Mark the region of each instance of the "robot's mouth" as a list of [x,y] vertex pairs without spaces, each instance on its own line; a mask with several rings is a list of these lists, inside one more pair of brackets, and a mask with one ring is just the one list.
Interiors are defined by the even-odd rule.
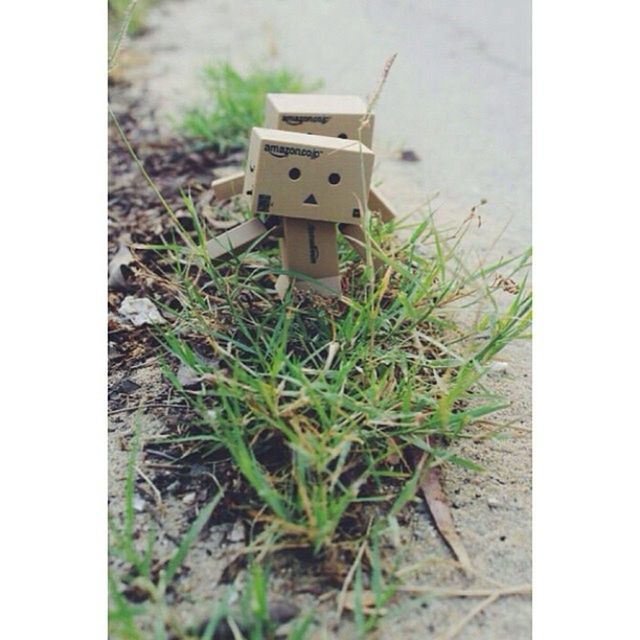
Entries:
[[313,194],[309,194],[305,200],[303,202],[304,204],[313,205],[318,205],[318,203],[314,195]]

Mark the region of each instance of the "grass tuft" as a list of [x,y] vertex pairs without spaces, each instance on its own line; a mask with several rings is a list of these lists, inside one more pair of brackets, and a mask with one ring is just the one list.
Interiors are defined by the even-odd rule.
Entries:
[[206,67],[203,74],[208,96],[208,105],[190,109],[185,115],[182,124],[183,131],[190,137],[214,145],[223,152],[229,149],[240,149],[246,147],[248,134],[252,127],[263,125],[265,95],[270,92],[287,93],[312,92],[321,86],[322,82],[306,83],[299,74],[284,69],[274,70],[256,70],[245,76],[240,75],[229,63],[220,63]]
[[[168,352],[167,375],[201,417],[194,429],[194,445],[211,455],[231,458],[247,492],[242,513],[255,533],[277,543],[306,544],[319,551],[365,534],[371,515],[367,508],[371,503],[395,516],[412,497],[418,480],[407,453],[417,450],[428,454],[429,464],[454,463],[476,471],[480,465],[453,453],[452,444],[506,404],[486,390],[483,384],[491,359],[512,341],[528,336],[531,319],[531,295],[526,285],[530,252],[469,271],[458,259],[458,247],[469,224],[442,237],[429,215],[402,243],[395,240],[397,229],[371,220],[371,241],[387,269],[371,284],[371,275],[345,243],[339,248],[348,294],[334,301],[290,291],[283,304],[272,289],[276,275],[282,272],[275,248],[251,249],[222,267],[211,264],[205,253],[206,221],[198,219],[191,203],[195,231],[188,250],[179,242],[156,247],[170,272],[172,304],[164,309],[174,320],[161,338]],[[193,368],[203,380],[198,390],[185,389],[171,372],[179,363]],[[469,305],[477,312],[469,319]]]

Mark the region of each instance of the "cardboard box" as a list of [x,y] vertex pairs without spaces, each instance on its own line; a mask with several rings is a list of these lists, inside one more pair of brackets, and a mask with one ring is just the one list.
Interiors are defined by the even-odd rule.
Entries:
[[371,113],[367,118],[367,104],[363,99],[357,96],[309,94],[267,94],[265,109],[265,128],[277,129],[295,132],[355,140],[359,139],[358,130],[366,117],[366,123],[361,132],[361,140],[366,146],[371,147],[373,133],[374,117]]
[[[282,296],[281,290],[286,291],[292,278],[295,282],[296,288],[314,290],[325,295],[341,294],[341,285],[338,259],[336,225],[332,223],[292,218],[283,218],[281,227],[283,236],[280,245],[282,268],[292,273],[279,278],[276,288]],[[295,278],[296,272],[307,277]]]
[[259,128],[253,128],[251,136],[244,190],[249,197],[251,211],[256,215],[265,213],[280,216],[332,222],[344,222],[362,225],[362,208],[368,197],[374,158],[373,152],[359,142],[326,137]]
[[206,245],[207,252],[212,260],[216,260],[240,253],[252,243],[258,240],[261,236],[265,236],[275,229],[267,227],[263,222],[256,218],[254,218],[235,227],[209,240]]
[[244,171],[217,179],[212,182],[211,187],[214,193],[216,200],[221,201],[227,200],[234,196],[242,194],[244,183]]

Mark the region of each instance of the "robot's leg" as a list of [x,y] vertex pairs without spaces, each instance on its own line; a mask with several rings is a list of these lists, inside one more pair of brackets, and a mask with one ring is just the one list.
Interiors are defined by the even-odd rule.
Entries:
[[[292,281],[296,288],[310,290],[329,296],[341,294],[341,282],[339,271],[336,231],[336,223],[293,218],[282,218],[283,237],[280,242],[282,265],[285,270],[293,272],[289,275],[280,275],[276,284],[276,289],[282,298]],[[304,277],[295,277],[295,273]]]

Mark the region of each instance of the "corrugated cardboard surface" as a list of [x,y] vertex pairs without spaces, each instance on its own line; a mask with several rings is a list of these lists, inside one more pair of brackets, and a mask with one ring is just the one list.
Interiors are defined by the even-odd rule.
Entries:
[[267,94],[265,109],[265,127],[276,129],[355,140],[361,139],[364,144],[370,147],[372,143],[374,119],[374,115],[370,113],[360,133],[359,130],[367,114],[367,103],[357,96],[308,94]]
[[379,214],[379,215],[383,222],[387,223],[394,219],[396,216],[395,212],[390,203],[373,187],[371,187],[368,199],[368,205],[370,212]]
[[245,192],[251,192],[251,209],[254,214],[267,213],[280,216],[357,224],[362,224],[362,202],[368,198],[374,155],[368,148],[358,142],[320,136],[308,135],[270,129],[254,128],[251,135],[247,176],[245,180]]
[[206,245],[207,251],[212,260],[216,260],[239,253],[253,242],[257,240],[262,236],[267,233],[268,229],[259,219],[254,218],[235,227],[209,240]]
[[283,268],[292,272],[299,273],[315,278],[322,278],[335,276],[339,275],[339,267],[337,247],[336,225],[334,223],[288,218],[282,220],[283,237],[280,244]]
[[[304,281],[300,279],[296,279],[293,281],[296,289],[307,290],[313,291],[324,296],[338,296],[342,294],[341,281],[340,276],[332,276],[334,277],[322,278],[311,281]],[[283,299],[293,280],[289,276],[282,274],[276,279],[275,288],[280,298]]]
[[239,195],[243,193],[244,179],[245,177],[244,172],[238,172],[233,174],[213,181],[211,187],[214,193],[216,200],[221,201],[227,200],[234,196]]

